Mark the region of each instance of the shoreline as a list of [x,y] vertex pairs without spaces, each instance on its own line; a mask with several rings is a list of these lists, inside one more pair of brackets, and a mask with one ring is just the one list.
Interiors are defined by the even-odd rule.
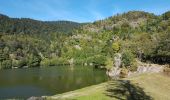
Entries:
[[[130,97],[133,97],[133,94],[138,92],[146,94],[145,95],[145,99],[148,98],[152,98],[156,100],[165,99],[169,98],[170,87],[170,77],[164,76],[163,74],[159,73],[145,73],[134,76],[128,78],[124,78],[120,80],[115,80],[109,81],[95,85],[90,86],[72,91],[60,94],[52,95],[54,96],[41,96],[46,100],[68,100],[72,99],[81,100],[109,100],[116,99],[114,98],[118,96],[117,95],[112,93],[113,91],[110,94],[108,90],[110,89],[113,90],[127,88],[124,90],[128,90],[125,92],[129,92],[132,96]],[[125,99],[127,98],[127,95],[125,94],[121,96]],[[120,86],[125,85],[128,86],[126,87],[119,87]],[[132,90],[136,90],[134,91],[129,91],[130,89],[131,88],[133,88]],[[158,91],[163,91],[160,93],[158,93]],[[163,81],[166,84],[162,84]],[[111,95],[112,95],[113,96],[108,96]],[[164,97],[161,96],[164,95]],[[128,88],[127,87],[131,87],[129,88]],[[169,85],[167,85],[168,83]],[[118,86],[119,88],[117,88]],[[140,96],[139,94],[138,96]],[[158,88],[155,88],[156,87]]]

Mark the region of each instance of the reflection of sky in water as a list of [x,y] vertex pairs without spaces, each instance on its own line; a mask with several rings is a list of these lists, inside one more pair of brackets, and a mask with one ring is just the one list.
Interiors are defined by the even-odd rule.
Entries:
[[1,70],[0,73],[0,98],[5,97],[5,98],[18,97],[27,97],[34,96],[49,95],[53,95],[59,93],[61,93],[73,90],[87,86],[99,83],[106,81],[106,77],[105,72],[104,70],[94,69],[91,67],[87,67],[77,66],[75,67],[63,66],[61,67],[51,67],[39,69],[40,68],[24,69],[19,69],[5,70]]

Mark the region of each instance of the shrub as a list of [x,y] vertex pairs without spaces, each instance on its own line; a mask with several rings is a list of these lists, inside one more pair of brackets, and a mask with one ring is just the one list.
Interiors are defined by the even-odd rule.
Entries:
[[105,65],[106,59],[106,57],[102,55],[96,55],[92,57],[88,60],[92,60],[87,62],[91,62],[95,64],[96,65]]
[[126,68],[122,68],[120,72],[120,78],[126,78],[128,75],[128,70]]
[[28,66],[31,67],[39,67],[41,61],[40,57],[35,55],[31,54],[28,59]]
[[15,67],[22,68],[22,67],[27,65],[27,61],[24,59],[20,59],[22,60],[13,60],[12,62],[12,66]]
[[12,60],[12,66],[14,67],[18,67],[19,63],[19,61],[17,60]]
[[20,68],[27,65],[27,63],[25,59],[21,59],[20,61],[19,59],[18,66]]
[[51,64],[56,65],[68,65],[69,63],[67,59],[65,58],[54,58],[51,60]]
[[50,66],[50,60],[49,59],[45,59],[41,61],[40,64],[42,66]]
[[81,65],[85,63],[86,61],[86,59],[75,59],[74,62],[74,64],[79,65]]
[[51,66],[64,65],[68,65],[69,63],[67,59],[63,58],[54,58],[50,59],[46,58],[47,59],[42,60],[40,64],[42,66]]
[[128,69],[131,71],[136,71],[137,69],[137,63],[135,59],[132,63],[130,68]]
[[112,48],[114,53],[116,53],[120,50],[120,46],[118,42],[116,42],[112,44]]
[[108,70],[110,70],[113,66],[113,62],[112,58],[107,58],[105,64],[106,66],[104,67]]
[[134,60],[134,55],[129,51],[125,51],[124,53],[123,51],[122,57],[122,61],[125,67],[127,66],[131,66],[131,65]]
[[4,60],[1,65],[1,68],[0,69],[8,69],[12,68],[12,61],[10,60]]

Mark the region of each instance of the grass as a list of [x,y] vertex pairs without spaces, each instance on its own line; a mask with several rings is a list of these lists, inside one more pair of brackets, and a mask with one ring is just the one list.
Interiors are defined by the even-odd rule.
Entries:
[[104,91],[105,93],[105,89],[107,85],[107,81],[106,83],[104,83],[96,85],[91,86],[84,88],[69,92],[57,95],[55,95],[47,98],[50,100],[51,99],[62,100],[60,99],[64,100],[68,100],[66,99],[73,100],[101,100],[99,99],[104,100],[109,100],[112,98],[105,96]]
[[141,75],[136,77],[130,78],[130,81],[137,84],[141,87],[145,89],[143,90],[148,94],[155,100],[170,100],[170,95],[169,97],[170,89],[170,77],[160,74],[144,74],[146,75]]
[[150,100],[154,99],[155,100],[170,100],[170,95],[169,97],[170,89],[170,77],[160,74],[141,74],[143,75],[138,75],[130,78],[126,78],[122,80],[112,81],[107,82],[97,85],[95,85],[84,88],[69,92],[57,95],[51,96],[52,97],[47,97],[48,100],[128,100]]

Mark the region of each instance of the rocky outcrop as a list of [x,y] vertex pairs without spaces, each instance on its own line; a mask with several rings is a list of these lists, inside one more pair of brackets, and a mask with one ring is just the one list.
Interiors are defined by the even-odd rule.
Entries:
[[112,67],[112,70],[106,72],[106,74],[110,77],[114,78],[118,78],[120,74],[121,70],[122,69],[118,68],[114,67],[113,69]]
[[[128,71],[127,76],[128,77],[140,74],[145,73],[156,73],[163,72],[163,70],[165,66],[164,65],[150,64],[141,63],[141,61],[138,65],[137,71],[134,72]],[[107,71],[107,75],[108,75],[113,78],[119,78],[121,73],[122,68],[118,67],[114,67],[113,69],[112,67],[112,70],[108,72]]]
[[119,53],[117,53],[114,58],[114,65],[117,69],[120,68],[121,64],[122,55]]
[[151,72],[149,73],[154,72],[159,72],[163,71],[163,67],[161,66],[149,66],[145,67],[143,66],[139,66],[137,70],[138,74],[139,73]]
[[129,72],[128,75],[128,76],[132,76],[137,74],[148,73],[156,73],[163,72],[164,66],[164,65],[150,64],[144,64],[139,66],[138,65],[137,71],[133,72]]
[[110,70],[105,73],[108,75],[108,76],[116,78],[119,77],[120,71],[121,73],[121,67],[120,69],[121,63],[121,61],[122,57],[120,53],[117,53],[114,58],[114,67]]

